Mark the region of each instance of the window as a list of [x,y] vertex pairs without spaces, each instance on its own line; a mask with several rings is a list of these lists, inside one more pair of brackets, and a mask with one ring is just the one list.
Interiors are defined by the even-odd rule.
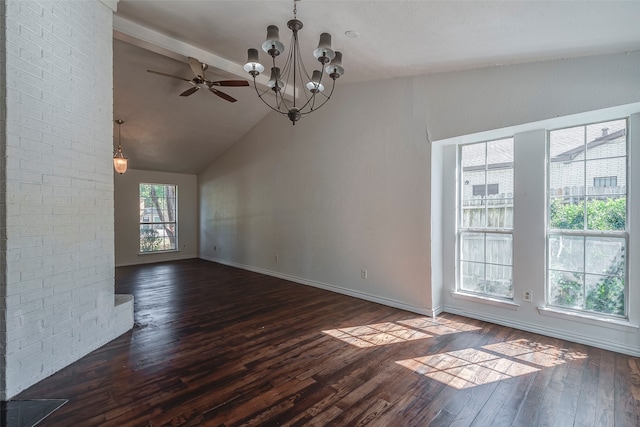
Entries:
[[627,164],[627,120],[614,121],[549,131],[548,181],[547,282],[548,304],[561,308],[622,317],[626,316],[627,268],[625,257],[628,244],[626,190]]
[[176,226],[177,212],[177,186],[173,185],[141,183],[139,188],[140,202],[140,252],[145,253],[173,250],[177,250],[177,230]]
[[495,183],[496,184],[487,184],[486,186],[483,184],[477,185],[473,185],[473,196],[483,196],[486,194],[490,195],[494,195],[499,193],[499,184]]
[[[464,183],[460,192],[458,242],[459,254],[458,290],[486,296],[513,299],[512,270],[513,206],[513,138],[506,139],[460,146],[459,152],[461,164],[459,182]],[[504,192],[499,194],[497,188],[502,188]]]
[[609,177],[595,177],[594,180],[594,187],[617,187],[617,177],[615,176],[611,176]]

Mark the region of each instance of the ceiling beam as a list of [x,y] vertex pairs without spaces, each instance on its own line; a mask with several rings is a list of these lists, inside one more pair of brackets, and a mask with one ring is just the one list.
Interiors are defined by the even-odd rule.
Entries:
[[[116,15],[113,16],[113,29],[114,38],[176,60],[187,63],[189,57],[196,58],[212,68],[243,79],[251,79],[243,68],[243,64],[239,64],[222,57],[214,53],[197,47],[185,42],[176,39]],[[262,73],[256,79],[256,83],[263,88],[267,88],[268,77]],[[293,97],[293,90],[287,87],[286,95]]]

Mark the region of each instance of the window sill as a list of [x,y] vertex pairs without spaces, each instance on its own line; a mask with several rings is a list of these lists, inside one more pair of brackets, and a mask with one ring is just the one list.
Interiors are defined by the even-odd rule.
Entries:
[[640,326],[629,323],[629,321],[625,319],[619,319],[606,318],[584,313],[565,311],[558,308],[546,306],[538,307],[539,315],[541,315],[566,320],[574,321],[596,326],[605,327],[621,331],[630,332],[637,332]]
[[157,254],[172,253],[176,252],[180,252],[180,250],[178,249],[175,249],[171,250],[158,251],[142,252],[138,252],[138,255],[141,256]]
[[449,294],[454,298],[479,303],[500,307],[509,309],[514,310],[518,310],[520,304],[514,303],[516,302],[506,300],[473,294],[457,291],[453,291]]

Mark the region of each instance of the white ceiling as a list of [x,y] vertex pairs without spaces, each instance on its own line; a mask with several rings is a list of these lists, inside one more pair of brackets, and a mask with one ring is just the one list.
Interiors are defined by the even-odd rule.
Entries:
[[[265,37],[267,24],[280,26],[282,41],[288,49],[290,33],[285,23],[294,16],[292,0],[233,1],[153,0],[120,0],[114,23],[114,119],[122,119],[123,148],[132,168],[196,174],[228,148],[269,112],[268,108],[258,100],[253,88],[222,88],[239,101],[232,104],[210,93],[200,91],[186,98],[180,95],[190,83],[147,73],[147,69],[193,78],[185,56],[193,56],[211,65],[207,73],[208,80],[250,78],[241,70],[249,47],[259,48]],[[299,35],[305,62],[310,65],[320,32],[332,33],[334,50],[342,51],[345,74],[338,80],[337,89],[343,84],[438,72],[597,54],[640,50],[640,1],[431,1],[387,0],[383,1],[345,0],[305,0],[297,2],[298,18],[305,24]],[[361,36],[354,39],[344,34],[351,29]],[[282,126],[292,126],[287,118],[281,117]],[[267,55],[261,52],[261,60],[266,63]],[[312,115],[301,120],[314,120]]]

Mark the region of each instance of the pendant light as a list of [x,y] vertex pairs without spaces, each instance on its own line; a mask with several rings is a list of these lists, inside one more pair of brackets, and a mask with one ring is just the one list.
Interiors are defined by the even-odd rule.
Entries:
[[124,174],[127,170],[128,164],[128,159],[124,155],[122,151],[121,140],[121,126],[124,122],[119,119],[115,121],[118,125],[118,146],[113,158],[114,170],[120,174]]

